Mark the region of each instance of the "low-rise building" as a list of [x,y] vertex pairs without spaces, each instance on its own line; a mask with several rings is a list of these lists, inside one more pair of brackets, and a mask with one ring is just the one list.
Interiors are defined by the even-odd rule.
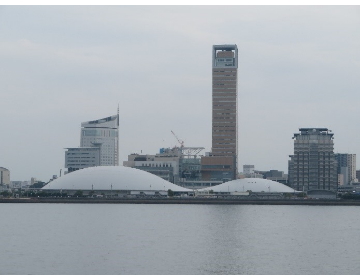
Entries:
[[132,154],[128,156],[128,160],[123,162],[123,166],[135,168],[149,172],[177,185],[182,186],[198,186],[198,181],[201,181],[201,171],[200,158],[196,155],[204,148],[200,147],[193,148],[189,147],[176,147],[172,148],[161,148],[158,154],[152,155],[148,155]]
[[234,157],[222,156],[213,156],[209,155],[211,156],[206,156],[201,158],[201,174],[202,180],[207,181],[216,181],[220,183],[230,181],[236,178],[237,174],[234,173],[236,162],[234,161]]
[[288,185],[288,175],[283,172],[284,171],[274,170],[271,170],[267,171],[256,171],[257,173],[262,174],[264,179],[266,179],[274,181],[281,183],[285,185]]
[[70,172],[75,171],[80,169],[89,167],[100,166],[100,147],[81,147],[77,148],[67,148],[67,151],[65,151],[65,168],[67,168],[69,173]]

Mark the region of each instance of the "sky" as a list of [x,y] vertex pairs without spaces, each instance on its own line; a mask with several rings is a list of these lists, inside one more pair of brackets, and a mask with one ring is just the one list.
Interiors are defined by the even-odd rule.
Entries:
[[54,175],[59,175],[60,169],[64,170],[65,148],[80,146],[80,123],[116,114],[119,105],[120,126],[119,131],[119,161],[121,165],[131,153],[155,154],[163,147],[180,146],[171,131],[184,141],[185,146],[211,148],[211,74],[212,44],[237,44],[239,54],[238,73],[238,112],[239,172],[244,164],[253,164],[257,170],[277,169],[287,173],[289,155],[293,154],[293,134],[303,127],[326,127],[334,132],[334,152],[358,154],[358,166],[360,157],[360,6],[140,6],[0,6],[0,166],[9,169],[12,181],[27,180],[33,177],[46,182]]

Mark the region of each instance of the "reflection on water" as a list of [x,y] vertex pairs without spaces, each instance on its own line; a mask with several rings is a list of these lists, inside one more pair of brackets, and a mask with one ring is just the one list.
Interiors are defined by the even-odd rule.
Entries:
[[0,210],[4,213],[2,221],[2,247],[0,258],[0,274],[359,274],[360,248],[359,240],[360,218],[360,207],[344,206],[272,206],[250,205],[160,205],[62,204],[0,204]]

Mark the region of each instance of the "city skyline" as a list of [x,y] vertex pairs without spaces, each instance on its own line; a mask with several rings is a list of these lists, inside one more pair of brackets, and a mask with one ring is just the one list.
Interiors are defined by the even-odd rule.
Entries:
[[32,176],[45,182],[64,168],[64,148],[78,146],[80,122],[115,114],[119,103],[119,163],[123,162],[132,153],[154,154],[160,149],[179,145],[170,130],[175,132],[185,142],[185,146],[203,146],[208,152],[211,148],[211,54],[213,45],[232,43],[238,46],[238,172],[244,164],[254,164],[257,170],[277,169],[287,172],[288,160],[293,151],[292,134],[302,127],[329,127],[334,133],[334,153],[360,154],[360,133],[356,128],[360,101],[359,60],[360,33],[356,31],[360,23],[360,10],[358,6],[183,6],[179,7],[161,6],[114,6],[80,7],[60,6],[0,6],[1,104],[1,138],[0,165],[10,170],[11,180],[29,180]]

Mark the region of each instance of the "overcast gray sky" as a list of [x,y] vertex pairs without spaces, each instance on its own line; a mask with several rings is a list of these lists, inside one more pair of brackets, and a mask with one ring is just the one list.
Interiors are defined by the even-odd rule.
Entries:
[[238,91],[239,115],[239,172],[244,164],[254,164],[257,170],[277,169],[287,172],[288,156],[293,153],[293,135],[301,127],[326,127],[334,132],[335,152],[356,153],[360,158],[360,129],[359,125],[360,91],[360,6],[0,6],[0,166],[10,169],[12,180],[28,180],[33,177],[46,181],[64,167],[64,148],[80,146],[80,123],[116,114],[118,103],[120,108],[119,159],[121,164],[131,152],[154,154],[162,147],[172,147],[178,144],[171,129],[184,141],[186,146],[204,146],[208,152],[211,147],[211,54],[213,44],[237,44],[239,51]]

